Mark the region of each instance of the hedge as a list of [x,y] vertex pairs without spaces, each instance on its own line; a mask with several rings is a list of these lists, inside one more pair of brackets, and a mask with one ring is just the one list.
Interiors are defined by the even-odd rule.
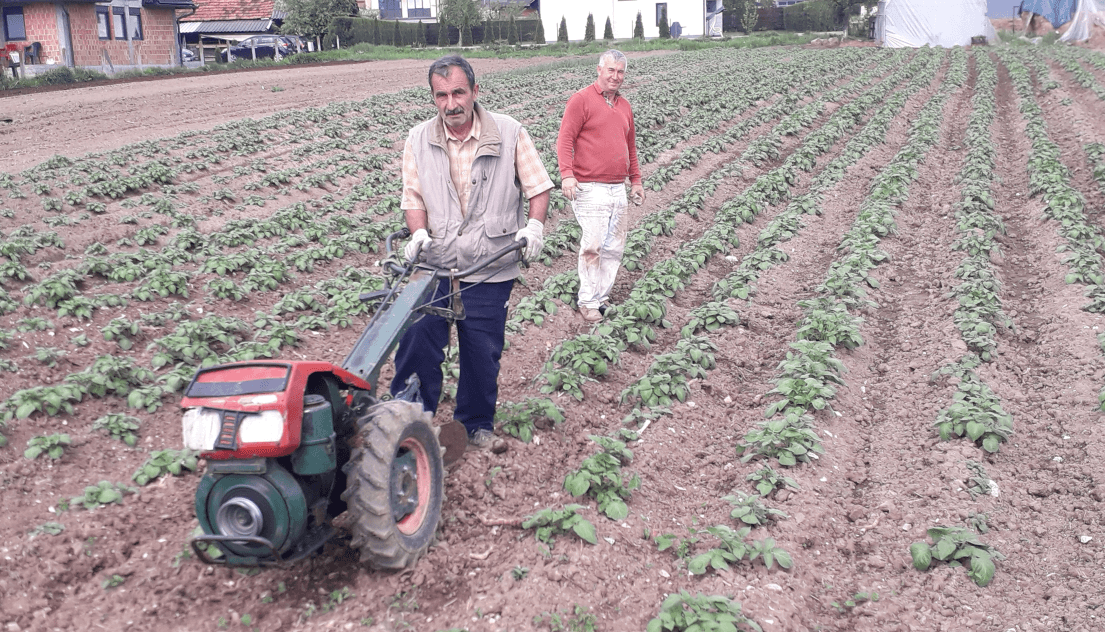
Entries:
[[[373,42],[373,18],[335,17],[330,26],[330,36],[337,37],[343,47],[364,43],[383,45],[395,45],[395,28],[394,21],[386,20],[381,21],[379,30],[381,42]],[[416,41],[416,29],[423,29],[423,39],[427,46],[439,46],[456,45],[458,41],[458,28],[448,27],[448,42],[441,42],[439,30],[441,25],[435,22],[399,22],[400,45],[407,46]],[[492,40],[500,40],[504,42],[508,39],[509,20],[478,23],[471,27],[472,41],[466,41],[465,46],[483,42],[484,28],[492,28]],[[522,19],[516,21],[521,43],[530,43],[534,41],[539,20],[534,19]]]
[[[845,26],[835,19],[833,3],[826,0],[811,0],[784,7],[762,7],[758,9],[759,17],[755,30],[770,30],[800,32],[821,32],[842,30]],[[738,31],[743,30],[740,24],[740,16],[743,11],[743,2],[738,1],[732,9],[727,8],[723,14],[723,31]],[[857,15],[861,2],[853,2],[849,7],[848,14]]]

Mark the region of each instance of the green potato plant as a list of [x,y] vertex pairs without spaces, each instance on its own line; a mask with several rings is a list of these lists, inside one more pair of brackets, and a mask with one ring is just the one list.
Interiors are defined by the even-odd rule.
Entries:
[[153,452],[147,460],[132,476],[132,480],[140,486],[144,486],[166,474],[170,474],[174,476],[180,476],[186,470],[195,471],[198,464],[197,452],[184,449],[182,450],[162,450]]
[[762,632],[762,628],[755,622],[744,615],[740,603],[724,596],[697,594],[693,597],[685,589],[666,597],[657,616],[649,621],[646,626],[646,632],[751,632]]
[[982,543],[974,531],[961,527],[936,526],[927,530],[927,534],[934,543],[916,542],[909,547],[914,566],[917,570],[924,571],[928,570],[934,560],[947,562],[950,566],[963,566],[967,571],[968,576],[980,587],[985,587],[992,581],[996,568],[993,560],[1004,560],[1004,556],[988,545]]
[[583,505],[569,504],[560,509],[546,508],[524,519],[521,525],[523,529],[534,529],[536,539],[552,548],[555,544],[556,535],[571,533],[576,535],[583,541],[593,545],[598,542],[594,525],[578,514],[579,510],[584,509]]
[[71,440],[68,434],[55,434],[47,436],[35,436],[27,442],[28,447],[24,452],[24,457],[29,460],[35,460],[40,454],[45,454],[55,460],[61,457],[64,453],[65,448],[71,444]]
[[140,426],[139,419],[120,413],[110,413],[101,417],[94,422],[92,428],[94,430],[104,430],[113,438],[123,441],[127,445],[132,447],[136,445],[138,437],[137,432]]

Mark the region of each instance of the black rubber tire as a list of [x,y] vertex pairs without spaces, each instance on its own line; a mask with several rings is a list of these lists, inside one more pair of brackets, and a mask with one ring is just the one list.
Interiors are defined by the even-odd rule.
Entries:
[[[342,468],[347,477],[347,487],[340,497],[347,503],[346,511],[351,515],[352,547],[359,550],[361,561],[378,568],[397,569],[410,567],[424,554],[432,542],[440,519],[443,496],[444,467],[437,434],[431,424],[431,414],[423,410],[422,405],[397,399],[376,404],[368,410],[364,424],[354,441],[354,447],[349,462]],[[393,465],[400,453],[414,452],[417,474],[418,500],[415,511],[398,522],[392,512]]]

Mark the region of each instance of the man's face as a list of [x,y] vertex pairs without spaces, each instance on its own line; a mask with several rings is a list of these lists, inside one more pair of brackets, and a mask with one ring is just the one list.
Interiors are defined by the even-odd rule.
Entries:
[[463,128],[471,122],[474,112],[474,107],[478,94],[478,85],[470,88],[464,71],[458,67],[451,66],[447,78],[434,74],[431,80],[432,92],[435,103],[446,125],[451,129]]
[[598,84],[601,92],[613,92],[619,89],[625,77],[625,62],[616,63],[606,59],[603,64],[598,66]]

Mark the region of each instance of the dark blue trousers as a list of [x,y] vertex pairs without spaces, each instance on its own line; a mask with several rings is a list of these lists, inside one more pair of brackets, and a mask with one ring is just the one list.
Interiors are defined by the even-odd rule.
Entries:
[[[514,281],[477,284],[460,283],[466,318],[457,322],[460,371],[454,418],[465,426],[470,436],[480,429],[492,430],[498,391],[497,381],[504,342],[507,305]],[[445,356],[444,350],[449,341],[449,322],[440,316],[424,315],[402,336],[395,358],[396,373],[389,390],[394,395],[400,392],[411,374],[417,374],[421,383],[420,390],[424,408],[432,413],[436,412],[441,395],[443,375],[441,365]],[[435,293],[433,305],[448,307],[449,280],[442,279]]]

